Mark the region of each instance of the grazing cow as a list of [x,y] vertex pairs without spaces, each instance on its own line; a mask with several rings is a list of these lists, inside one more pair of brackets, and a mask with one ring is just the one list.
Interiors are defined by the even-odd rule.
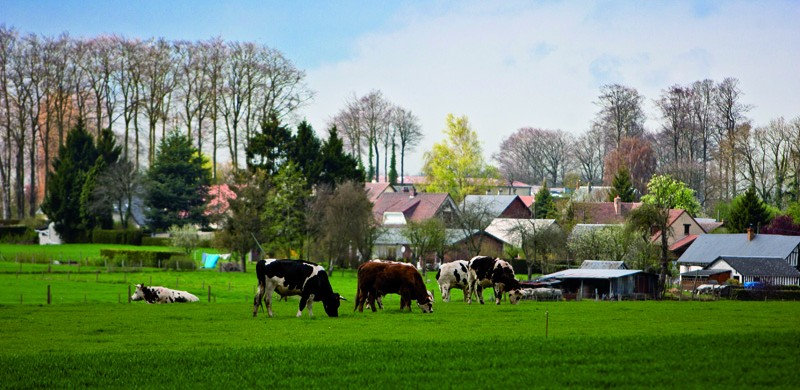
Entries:
[[175,290],[162,287],[147,287],[143,284],[137,284],[135,293],[131,297],[131,301],[138,301],[143,300],[149,304],[153,303],[194,302],[199,301],[199,298],[192,294],[185,291]]
[[324,268],[314,263],[297,260],[283,260],[270,259],[259,261],[256,265],[256,269],[258,284],[258,291],[254,300],[253,317],[257,316],[258,308],[265,299],[269,316],[274,317],[271,307],[272,305],[273,292],[278,292],[280,296],[297,295],[301,296],[297,317],[301,316],[304,308],[308,305],[308,315],[313,317],[312,306],[313,302],[322,302],[326,313],[331,317],[338,317],[338,309],[340,305],[340,300],[346,300],[333,291]]
[[465,260],[456,260],[456,261],[442,265],[436,275],[436,279],[439,286],[443,302],[450,302],[450,293],[452,289],[461,289],[464,293],[464,301],[467,302],[467,293],[469,290],[468,276],[469,272],[468,270],[469,262]]
[[[369,262],[377,263],[401,265],[410,267],[416,269],[413,264],[408,263],[391,261],[387,260],[374,259]],[[375,300],[378,308],[382,310],[384,309],[382,302],[383,298],[387,295],[387,293],[379,292]],[[431,291],[427,291],[432,303],[435,303],[435,297],[432,290]],[[366,306],[369,310],[371,308],[369,296],[364,298],[366,301]],[[356,301],[358,302],[360,295],[359,296],[360,290],[357,290]],[[360,268],[365,265],[363,264],[359,266],[359,270]],[[370,294],[369,290],[367,293]]]
[[368,302],[368,306],[374,313],[376,309],[375,300],[387,294],[393,293],[401,295],[401,310],[408,308],[411,312],[411,301],[416,300],[419,307],[424,313],[433,312],[432,306],[433,300],[432,293],[426,289],[422,277],[415,267],[403,263],[376,261],[370,261],[359,266],[358,271],[357,289],[355,310],[363,311],[364,302]]
[[509,263],[503,260],[482,256],[477,256],[469,261],[469,272],[468,281],[469,285],[468,298],[468,304],[471,304],[473,294],[477,295],[481,304],[484,304],[482,290],[487,287],[492,286],[495,294],[496,305],[499,305],[503,292],[509,293],[509,297],[510,303],[514,305],[518,304],[522,296],[521,287],[514,274],[513,269]]

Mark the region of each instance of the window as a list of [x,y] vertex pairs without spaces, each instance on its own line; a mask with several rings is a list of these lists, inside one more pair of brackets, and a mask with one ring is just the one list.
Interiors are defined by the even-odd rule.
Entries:
[[691,225],[689,224],[684,224],[684,235],[689,235]]

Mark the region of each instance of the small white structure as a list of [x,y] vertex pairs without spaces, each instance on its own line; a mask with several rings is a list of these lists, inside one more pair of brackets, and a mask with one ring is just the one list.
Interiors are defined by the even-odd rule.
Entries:
[[54,226],[54,222],[51,222],[46,228],[36,229],[39,235],[39,241],[40,245],[57,245],[62,244],[62,240],[60,236],[56,231]]

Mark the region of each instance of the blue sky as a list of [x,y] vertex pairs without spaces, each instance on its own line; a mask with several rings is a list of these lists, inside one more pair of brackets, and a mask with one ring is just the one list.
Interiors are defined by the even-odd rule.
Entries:
[[[162,37],[172,40],[201,40],[217,35],[228,41],[255,41],[278,49],[308,74],[307,83],[317,96],[301,113],[321,134],[330,119],[352,94],[362,95],[379,88],[387,98],[419,115],[426,137],[419,149],[424,151],[441,139],[446,114],[467,115],[484,143],[486,158],[496,151],[500,141],[520,127],[528,126],[564,130],[577,135],[587,130],[598,109],[595,103],[601,85],[617,82],[635,88],[647,98],[648,129],[657,130],[660,124],[653,101],[667,87],[709,78],[719,82],[725,77],[737,77],[744,94],[743,102],[755,106],[748,115],[757,127],[776,117],[800,117],[800,1],[466,1],[0,1],[0,22],[26,32],[54,35],[67,31],[75,37],[117,33],[133,37]],[[421,153],[414,153],[406,160],[412,174],[420,169]]]

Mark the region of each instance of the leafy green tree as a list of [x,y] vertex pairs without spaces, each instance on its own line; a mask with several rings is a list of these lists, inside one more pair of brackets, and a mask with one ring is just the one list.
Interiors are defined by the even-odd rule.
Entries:
[[642,203],[649,204],[661,209],[682,209],[687,211],[690,215],[695,216],[700,210],[700,205],[694,196],[695,191],[687,187],[684,183],[673,178],[669,174],[663,175],[654,175],[648,183],[647,188],[648,194],[641,198]]
[[635,191],[630,177],[630,173],[627,167],[624,164],[616,173],[612,181],[612,187],[609,193],[609,201],[613,202],[618,195],[620,198],[621,202],[633,202]]
[[363,183],[365,179],[363,167],[361,167],[359,162],[352,156],[344,152],[344,148],[342,140],[338,136],[338,132],[335,125],[329,129],[329,135],[327,140],[323,143],[322,150],[322,167],[320,183],[331,185],[337,185],[350,180]]
[[534,203],[534,207],[535,211],[534,218],[538,219],[549,218],[556,218],[557,212],[555,202],[545,179],[542,186],[535,196]]
[[631,210],[627,218],[626,227],[630,233],[638,233],[644,240],[648,240],[654,230],[662,232],[660,245],[659,270],[659,282],[657,294],[659,297],[664,293],[666,285],[666,279],[669,274],[669,265],[670,255],[668,243],[668,239],[672,232],[668,227],[669,219],[669,208],[662,205],[661,207],[651,203],[644,203],[641,207]]
[[209,187],[211,183],[211,169],[205,165],[206,160],[192,145],[189,139],[183,135],[173,131],[161,141],[154,161],[147,172],[147,181],[144,202],[146,207],[145,215],[151,228],[158,231],[163,231],[174,225],[196,224],[202,226],[208,226],[209,218],[205,213],[205,207],[210,200]]
[[80,198],[80,209],[81,221],[79,228],[88,232],[98,227],[104,229],[110,229],[113,227],[112,206],[110,202],[98,202],[94,194],[102,173],[106,167],[103,157],[99,156],[96,161],[95,165],[89,171],[82,187]]
[[443,132],[448,138],[434,145],[432,150],[425,153],[423,171],[429,183],[427,192],[448,192],[458,204],[467,195],[481,192],[488,184],[488,179],[497,177],[497,173],[495,169],[484,162],[481,143],[478,139],[477,134],[471,127],[466,116],[456,117],[452,113],[447,116],[447,127]]
[[261,123],[261,132],[251,137],[245,152],[248,171],[254,172],[257,169],[261,169],[270,177],[274,176],[285,162],[292,143],[292,134],[290,129],[281,125],[274,113],[267,118],[264,118]]
[[[229,211],[221,222],[221,228],[217,235],[218,243],[231,252],[233,256],[238,258],[242,266],[242,270],[246,271],[247,260],[246,254],[259,249],[257,242],[267,244],[267,237],[264,233],[265,222],[262,218],[270,192],[270,183],[266,170],[257,169],[251,174],[240,175],[237,179],[237,183],[228,187],[236,194],[235,198],[228,199]],[[266,253],[260,253],[259,256],[266,256]]]
[[360,252],[362,261],[370,260],[375,240],[384,230],[378,223],[372,213],[373,204],[368,198],[362,181],[348,180],[335,187],[328,185],[324,185],[318,188],[313,205],[317,233],[314,247],[328,264],[328,269],[332,271],[335,264],[344,265],[344,260],[349,256],[348,248],[354,248]]
[[195,226],[189,225],[180,226],[176,225],[172,225],[168,231],[170,235],[170,246],[175,247],[182,248],[186,256],[189,256],[194,249],[199,245],[199,237],[198,230]]
[[296,253],[295,257],[302,258],[302,248],[306,230],[305,203],[310,194],[303,174],[293,162],[285,163],[272,180],[272,187],[267,198],[262,215],[264,226],[264,234],[270,251],[289,258],[293,257],[292,251]]
[[53,169],[48,175],[49,190],[41,206],[50,221],[55,223],[55,229],[65,243],[85,242],[89,239],[89,233],[81,228],[81,194],[88,174],[98,159],[99,153],[95,145],[93,137],[86,130],[84,120],[79,117],[75,126],[69,132],[65,143],[59,147],[58,155],[53,162]]
[[425,273],[425,257],[444,245],[447,239],[446,227],[443,221],[438,218],[434,217],[418,222],[414,221],[410,221],[405,229],[402,230],[402,235],[410,242],[412,250],[414,254],[414,259],[422,259],[423,276]]
[[733,233],[742,233],[747,231],[748,227],[758,228],[760,226],[766,226],[772,220],[772,216],[766,204],[757,196],[754,186],[750,186],[746,192],[734,200],[731,207],[730,216],[729,231]]

